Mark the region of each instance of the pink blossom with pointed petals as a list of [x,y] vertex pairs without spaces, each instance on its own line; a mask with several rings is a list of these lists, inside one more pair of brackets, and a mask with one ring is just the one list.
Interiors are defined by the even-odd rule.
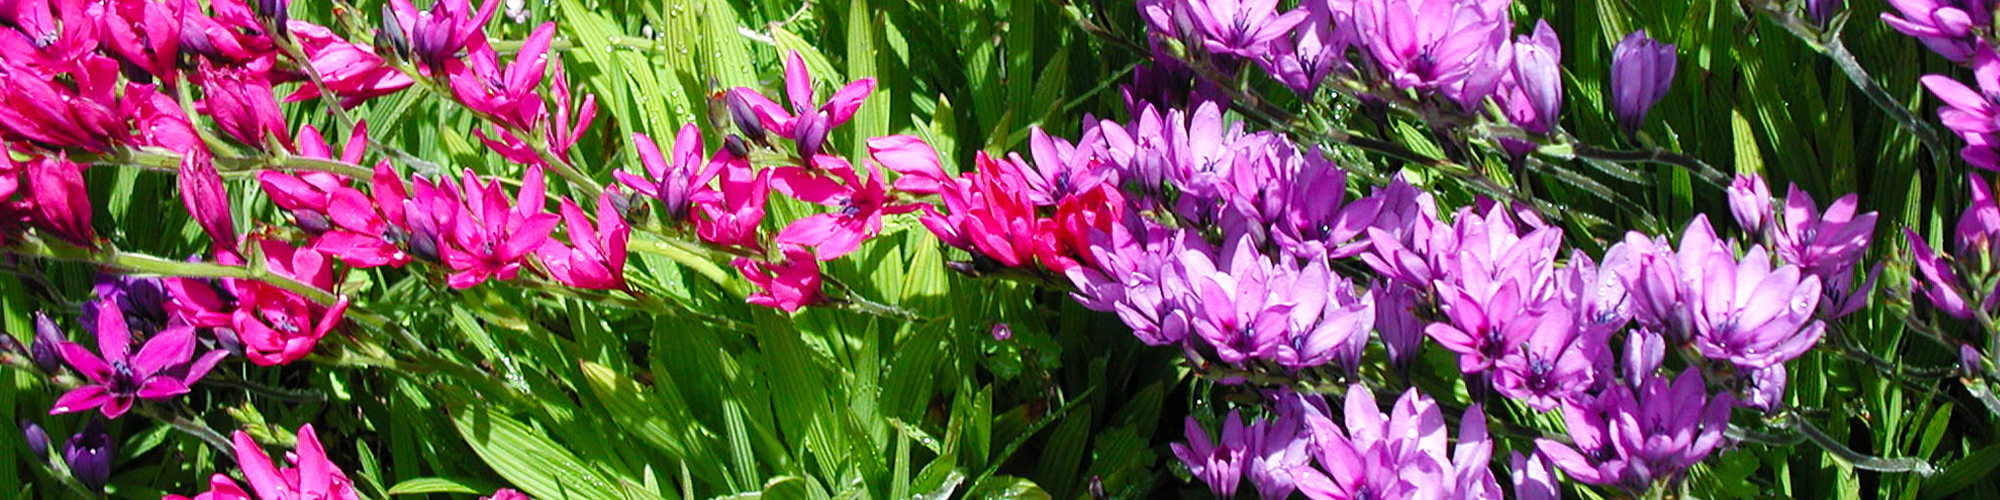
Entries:
[[795,312],[802,307],[821,304],[826,301],[821,288],[822,280],[817,260],[810,251],[800,247],[787,245],[780,247],[784,261],[773,263],[744,258],[735,259],[732,263],[759,291],[746,298],[746,302],[791,312]]
[[[703,158],[701,130],[692,123],[682,126],[672,145],[673,158],[666,157],[650,137],[635,132],[631,137],[646,175],[642,177],[622,170],[614,171],[614,177],[634,191],[658,200],[669,224],[677,224],[690,221],[696,201],[720,196],[709,185],[724,164],[717,162],[710,162]],[[718,153],[718,159],[728,153]]]
[[204,65],[193,79],[203,87],[204,97],[197,105],[197,110],[213,118],[218,128],[240,143],[262,151],[274,141],[282,147],[289,148],[290,139],[283,115],[278,106],[270,80],[266,74],[252,69],[236,67],[218,67]]
[[801,152],[801,160],[810,161],[826,137],[826,132],[849,121],[877,84],[875,78],[866,78],[849,83],[834,93],[822,104],[817,99],[813,77],[807,70],[803,57],[796,51],[790,51],[784,61],[787,102],[789,109],[769,99],[756,90],[746,87],[740,87],[729,91],[754,113],[763,128],[794,141]]
[[[259,281],[233,280],[238,306],[231,316],[231,323],[243,344],[246,357],[259,366],[283,365],[301,359],[310,353],[320,339],[338,325],[349,301],[344,295],[331,307],[321,305],[293,292]],[[295,248],[281,241],[259,240],[259,246],[271,272],[331,292],[334,282],[331,260],[313,248]]]
[[883,227],[882,216],[916,211],[918,207],[912,204],[894,204],[881,182],[881,175],[870,165],[864,165],[871,174],[865,181],[853,176],[851,166],[844,186],[821,186],[802,191],[801,200],[837,208],[835,212],[812,215],[795,221],[780,231],[774,241],[781,244],[791,244],[814,248],[820,260],[832,260],[852,252],[864,241],[877,235]]
[[711,162],[720,164],[720,195],[709,200],[697,200],[696,205],[699,214],[695,220],[697,236],[709,243],[755,250],[764,248],[758,238],[758,229],[766,214],[765,208],[769,198],[771,170],[754,170],[746,159],[730,154],[718,154]]
[[102,16],[104,41],[118,57],[151,76],[164,81],[172,81],[179,77],[177,68],[183,13],[176,7],[180,4],[147,0],[115,0],[104,4],[108,11]]
[[928,195],[940,193],[955,183],[943,170],[937,152],[919,137],[907,135],[894,135],[867,139],[866,144],[871,158],[884,167],[899,174],[891,187],[895,190],[916,195]]
[[193,500],[361,500],[349,478],[330,461],[313,426],[307,423],[299,429],[295,451],[284,454],[292,467],[280,467],[246,432],[238,431],[233,434],[234,451],[243,476],[251,488],[247,491],[224,474],[215,474],[209,482],[210,490],[196,496]]
[[26,162],[25,171],[29,186],[27,200],[32,216],[32,224],[40,231],[78,246],[95,247],[95,234],[92,225],[92,208],[82,175],[83,165],[71,162],[63,152],[53,157],[37,157]]
[[204,377],[226,353],[220,350],[208,352],[199,359],[194,358],[195,341],[193,328],[186,326],[169,327],[154,335],[135,353],[131,351],[131,335],[122,310],[113,303],[106,302],[99,305],[96,330],[99,355],[73,342],[60,342],[60,353],[67,363],[86,378],[88,382],[60,396],[49,413],[58,414],[97,409],[107,418],[119,418],[139,399],[156,400],[169,399],[189,392],[189,386]]
[[567,198],[561,200],[561,212],[570,244],[566,246],[551,238],[535,253],[556,281],[574,287],[596,289],[621,289],[626,286],[623,274],[627,253],[627,244],[631,230],[610,201],[619,194],[617,186],[610,186],[597,201],[597,222],[594,226],[576,204]]
[[531,166],[524,176],[522,186],[512,201],[505,196],[497,179],[481,185],[470,169],[464,171],[462,183],[447,180],[447,184],[430,203],[433,211],[444,210],[451,212],[449,225],[440,224],[440,252],[444,261],[453,271],[448,282],[455,288],[469,288],[490,279],[511,280],[518,274],[522,259],[544,243],[559,219],[543,211],[545,190],[543,174],[540,166]]
[[[337,36],[328,28],[301,22],[290,23],[290,30],[305,55],[343,107],[351,108],[366,100],[398,92],[412,85],[414,80],[388,63],[375,53],[375,48],[368,45],[351,43]],[[307,81],[285,98],[285,102],[296,102],[321,96],[323,90]]]

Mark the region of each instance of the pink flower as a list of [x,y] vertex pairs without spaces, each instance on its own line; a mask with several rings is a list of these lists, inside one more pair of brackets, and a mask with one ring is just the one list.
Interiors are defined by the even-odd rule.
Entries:
[[207,353],[198,360],[194,359],[194,329],[187,326],[169,327],[154,335],[134,354],[130,347],[132,338],[122,310],[110,301],[100,304],[97,313],[97,341],[102,357],[73,342],[60,342],[60,352],[65,361],[89,381],[63,395],[53,404],[50,414],[69,413],[97,408],[107,418],[118,418],[130,409],[137,399],[167,399],[189,392],[189,386],[203,377],[227,353],[219,350]]
[[94,55],[86,55],[59,68],[37,68],[26,66],[34,61],[15,58],[4,45],[0,45],[0,71],[0,138],[27,141],[52,148],[79,148],[96,152],[104,151],[127,136],[127,126],[118,112],[117,92],[119,77],[118,63],[110,58]]
[[204,64],[194,79],[202,85],[205,98],[199,103],[198,110],[211,116],[220,129],[234,139],[255,149],[265,150],[272,140],[289,149],[289,139],[283,115],[278,107],[269,77],[262,72],[242,67],[217,67]]
[[[333,93],[339,97],[341,106],[350,108],[365,100],[401,91],[414,83],[410,77],[389,64],[376,54],[373,47],[348,42],[335,35],[329,28],[303,23],[292,23],[290,29],[314,68]],[[308,82],[285,98],[285,102],[295,102],[321,96],[322,90]]]
[[407,35],[412,51],[433,77],[446,73],[460,63],[456,55],[474,45],[486,45],[486,39],[483,28],[496,12],[499,1],[487,0],[474,12],[468,0],[438,0],[426,11],[418,11],[409,0],[391,0],[390,5],[396,22]]
[[450,182],[431,203],[434,215],[440,209],[439,204],[459,201],[454,192],[462,196],[463,203],[454,207],[450,225],[439,224],[439,229],[449,228],[450,237],[441,239],[440,251],[444,261],[454,272],[449,281],[454,288],[469,288],[489,279],[512,280],[518,273],[522,258],[542,245],[558,220],[556,216],[543,212],[544,184],[543,174],[540,166],[530,166],[515,199],[511,201],[504,196],[497,179],[481,186],[469,168],[464,172],[462,185]]
[[160,92],[152,85],[131,84],[127,86],[126,94],[121,103],[121,113],[132,118],[134,127],[141,134],[131,144],[145,146],[156,146],[184,154],[197,150],[205,150],[206,146],[194,129],[185,112],[173,98]]
[[[349,179],[344,176],[325,172],[309,171],[294,174],[272,170],[258,172],[258,179],[266,194],[272,198],[273,202],[293,215],[295,223],[309,232],[316,234],[331,230],[330,208],[335,192],[353,190],[348,187]],[[299,157],[331,159],[331,148],[312,125],[304,125],[296,138]],[[345,145],[340,161],[348,163],[359,163],[365,152],[367,137],[365,122],[359,122]]]
[[943,170],[937,153],[932,147],[916,136],[896,135],[867,139],[867,145],[870,155],[875,161],[900,175],[892,185],[895,190],[917,195],[928,195],[940,193],[956,183]]
[[832,260],[856,250],[861,242],[878,234],[883,226],[882,215],[906,213],[918,210],[915,204],[894,204],[882,184],[880,174],[870,165],[864,165],[871,173],[865,181],[858,178],[844,160],[832,159],[843,164],[844,168],[828,170],[844,173],[845,185],[827,178],[804,175],[799,167],[781,167],[776,175],[787,178],[795,196],[800,200],[838,208],[836,212],[812,215],[795,221],[780,231],[774,240],[780,244],[792,244],[815,248],[821,260]]
[[597,204],[597,227],[593,225],[576,204],[568,199],[561,200],[561,211],[572,246],[566,246],[552,239],[542,245],[536,254],[547,267],[551,276],[559,282],[575,287],[597,289],[622,289],[625,285],[623,274],[630,229],[610,201],[617,194],[618,186],[612,186],[601,194]]
[[500,124],[522,130],[530,130],[543,111],[544,105],[536,91],[544,77],[549,60],[547,53],[555,31],[555,23],[549,21],[539,26],[525,41],[505,70],[500,69],[495,52],[482,41],[470,47],[464,65],[450,75],[449,82],[457,99],[469,109],[489,116]]
[[781,247],[784,258],[783,262],[771,263],[745,258],[735,259],[732,263],[749,281],[761,290],[746,298],[748,303],[781,309],[787,312],[795,312],[802,307],[824,303],[826,299],[821,290],[821,277],[818,264],[811,252],[803,248],[787,245]]
[[183,202],[191,215],[213,241],[217,251],[236,252],[238,247],[228,196],[218,172],[207,152],[197,150],[184,155],[179,171],[178,178]]
[[1018,159],[996,160],[982,152],[976,156],[977,171],[965,174],[941,192],[947,213],[939,213],[929,208],[920,221],[946,244],[991,258],[1007,267],[1019,267],[1033,263],[1037,225],[1035,208],[1026,198],[1028,192]]
[[[239,302],[230,322],[243,344],[246,357],[259,366],[283,365],[301,359],[310,353],[320,338],[337,326],[349,302],[343,295],[332,307],[322,306],[293,292],[260,281],[234,280],[234,291]],[[275,273],[323,290],[332,290],[334,282],[331,261],[313,248],[295,248],[283,242],[264,240],[259,242],[269,269]]]
[[[246,432],[238,431],[233,434],[234,450],[245,479],[251,486],[247,492],[225,474],[215,474],[210,481],[210,491],[197,495],[193,500],[361,500],[351,482],[340,469],[329,460],[313,426],[307,423],[299,429],[296,451],[284,454],[294,467],[279,468],[259,445]],[[188,500],[184,497],[167,495],[167,499]]]
[[746,159],[735,155],[719,153],[711,162],[720,164],[720,196],[705,200],[697,200],[697,206],[702,216],[695,219],[698,238],[713,244],[751,249],[762,249],[756,232],[764,217],[769,195],[770,170],[754,170]]
[[178,76],[177,66],[183,15],[178,4],[145,0],[114,0],[104,4],[109,11],[102,16],[104,40],[116,56],[149,75],[165,81],[174,81]]
[[699,199],[713,199],[717,194],[709,185],[722,165],[718,162],[707,162],[703,157],[700,129],[691,123],[682,127],[672,145],[673,157],[670,162],[651,138],[643,134],[633,133],[632,138],[647,176],[643,177],[620,170],[613,172],[617,179],[637,192],[658,200],[666,214],[666,223],[677,224],[689,220],[694,203]]
[[817,102],[811,74],[807,70],[802,56],[797,51],[791,51],[785,61],[786,93],[790,110],[770,100],[754,89],[739,86],[730,93],[754,114],[763,128],[794,141],[799,151],[799,158],[807,161],[816,156],[830,129],[840,126],[850,120],[877,84],[875,78],[866,78],[850,83],[829,97],[823,105]]
[[94,247],[95,234],[91,224],[92,208],[82,176],[84,166],[69,161],[64,153],[54,157],[40,157],[28,161],[25,168],[29,185],[27,198],[34,226],[45,233],[79,246]]

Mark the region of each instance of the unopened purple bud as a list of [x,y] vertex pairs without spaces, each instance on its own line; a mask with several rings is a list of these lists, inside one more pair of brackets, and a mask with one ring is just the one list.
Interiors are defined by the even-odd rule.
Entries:
[[72,476],[87,489],[93,492],[100,492],[109,479],[114,446],[101,420],[93,418],[83,431],[71,437],[63,451],[63,456]]
[[801,161],[808,165],[812,164],[812,159],[820,153],[829,134],[832,124],[831,117],[826,111],[822,110],[812,115],[799,117],[802,121],[798,124],[794,139],[796,143],[798,153]]
[[411,200],[405,200],[405,218],[410,231],[405,242],[408,251],[414,256],[432,262],[437,262],[441,259],[437,244],[438,230],[435,220]]
[[409,57],[411,49],[407,33],[405,33],[399,18],[395,13],[391,4],[385,3],[381,8],[382,13],[376,35],[375,47],[378,52],[386,51],[400,58],[405,58]]
[[234,329],[226,327],[218,327],[211,330],[216,340],[217,347],[231,354],[231,355],[240,357],[245,355],[243,344]]
[[27,352],[25,348],[12,334],[4,332],[0,332],[0,361],[8,360],[16,356],[25,355]]
[[213,42],[202,29],[199,23],[188,22],[182,24],[179,33],[179,46],[180,50],[212,59],[219,58],[220,54],[214,46]]
[[751,141],[760,144],[768,145],[765,138],[765,130],[748,101],[735,91],[731,91],[725,95],[725,104],[732,121],[740,133]]
[[619,215],[627,220],[631,220],[635,215],[633,212],[637,194],[633,193],[629,193],[624,190],[608,190],[606,197],[608,201]]
[[1727,189],[1729,205],[1733,216],[1746,233],[1754,236],[1762,234],[1767,225],[1774,220],[1771,193],[1763,177],[1754,175],[1738,175]]
[[46,462],[48,458],[49,448],[51,441],[47,433],[39,424],[22,419],[21,423],[25,444],[31,450],[39,460]]
[[30,357],[34,362],[44,373],[53,374],[58,373],[63,367],[59,346],[65,339],[53,319],[42,312],[38,311],[34,313],[36,336],[35,341],[30,347]]
[[267,26],[274,36],[280,38],[286,38],[289,34],[287,24],[289,20],[288,5],[288,0],[257,0],[254,4],[256,8],[256,13]]
[[318,211],[303,209],[292,211],[296,225],[310,234],[322,234],[332,229],[332,224],[328,216]]
[[1982,354],[1970,344],[1961,344],[1960,349],[1960,358],[1961,368],[1967,376],[1972,377],[1983,375],[1985,370]]
[[1808,17],[1817,25],[1824,26],[1829,22],[1840,9],[1843,3],[1842,0],[1806,0],[1806,9]]
[[1610,86],[1614,95],[1613,110],[1621,125],[1631,134],[1642,127],[1651,108],[1664,98],[1674,79],[1677,61],[1674,45],[1661,43],[1649,37],[1643,29],[1626,36],[1614,49]]
[[737,135],[730,135],[725,137],[724,146],[723,150],[727,152],[735,158],[747,158],[749,153],[747,145],[742,137]]
[[993,338],[997,341],[1005,341],[1011,339],[1013,333],[1010,326],[1005,323],[996,323],[991,326],[990,332]]

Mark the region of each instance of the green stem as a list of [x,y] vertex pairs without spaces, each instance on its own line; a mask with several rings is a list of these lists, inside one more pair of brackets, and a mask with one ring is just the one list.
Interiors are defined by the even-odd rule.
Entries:
[[1947,165],[1950,157],[1949,151],[1944,145],[1943,135],[1928,122],[1920,119],[1906,106],[1880,86],[1845,46],[1838,33],[1826,33],[1794,15],[1782,5],[1774,1],[1764,0],[1755,4],[1756,8],[1819,53],[1830,59],[1870,102],[1887,113],[1896,121],[1913,132],[1931,153],[1934,165],[1940,167]]

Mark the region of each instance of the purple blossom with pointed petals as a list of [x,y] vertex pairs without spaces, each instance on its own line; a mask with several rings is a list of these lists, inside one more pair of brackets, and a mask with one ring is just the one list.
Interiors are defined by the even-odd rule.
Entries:
[[1590,484],[1615,486],[1634,493],[1648,490],[1656,481],[1677,481],[1688,467],[1704,459],[1724,442],[1723,433],[1736,400],[1726,393],[1709,397],[1699,372],[1691,367],[1672,381],[1649,374],[1637,389],[1619,385],[1598,398],[1564,402],[1563,415],[1571,444],[1537,438],[1537,449],[1574,480]]
[[1643,29],[1629,34],[1615,46],[1613,53],[1612,72],[1609,84],[1613,94],[1612,106],[1619,123],[1629,133],[1634,133],[1642,127],[1651,108],[1663,99],[1672,85],[1677,65],[1676,47],[1672,44],[1663,44],[1648,36]]
[[1967,143],[1960,151],[1960,155],[1969,165],[1988,170],[2000,170],[2000,53],[1989,47],[1982,45],[1970,59],[1978,91],[1946,75],[1925,75],[1919,81],[1945,104],[1938,111],[1939,120]]
[[1883,21],[1898,31],[1918,39],[1933,51],[1950,60],[1962,63],[1972,57],[1975,47],[1982,45],[1975,31],[1990,28],[1993,9],[1992,0],[1888,0],[1895,12],[1883,12],[1880,16]]
[[1372,291],[1356,294],[1350,281],[1332,273],[1325,264],[1325,259],[1313,259],[1293,278],[1289,291],[1294,305],[1290,312],[1290,335],[1277,347],[1273,358],[1280,365],[1296,369],[1323,365],[1331,362],[1349,374],[1357,373],[1363,350],[1376,320]]
[[34,311],[35,336],[34,343],[29,346],[29,356],[36,366],[46,374],[56,374],[63,369],[61,347],[67,340],[52,318],[42,311]]
[[1296,9],[1281,14],[1276,11],[1278,0],[1181,0],[1203,45],[1210,53],[1233,55],[1246,58],[1256,58],[1267,54],[1272,41],[1289,34],[1294,27],[1307,19],[1309,12],[1303,9]]
[[[1507,12],[1509,2],[1490,0],[1357,0],[1353,6],[1354,20],[1363,46],[1392,84],[1401,89],[1443,90],[1461,84],[1483,66],[1488,66],[1495,84],[1506,67],[1487,62],[1501,55],[1498,50],[1506,44],[1511,27]],[[1459,102],[1474,102],[1486,96],[1479,93],[1475,98],[1461,98]]]
[[62,451],[62,456],[71,476],[86,489],[93,492],[101,492],[109,479],[115,454],[116,445],[105,428],[102,420],[92,418],[82,431],[72,436],[65,445]]
[[1351,2],[1323,0],[1304,1],[1294,12],[1304,11],[1307,15],[1289,36],[1280,36],[1272,40],[1268,50],[1256,60],[1271,75],[1302,97],[1311,97],[1327,76],[1351,70],[1346,57],[1349,48],[1356,43]]
[[99,306],[97,336],[101,356],[78,344],[67,342],[61,343],[61,352],[66,362],[86,378],[87,382],[58,398],[49,414],[58,414],[97,409],[107,418],[119,418],[139,399],[161,400],[187,393],[192,384],[205,376],[222,357],[222,351],[212,351],[197,359],[193,357],[195,347],[194,328],[186,326],[170,327],[151,337],[136,353],[131,351],[131,333],[121,312],[117,307],[108,304]]
[[1906,239],[1912,250],[1912,262],[1918,271],[1910,276],[1910,286],[1914,292],[1921,292],[1931,305],[1947,315],[1966,321],[1973,317],[1972,307],[1981,307],[1995,295],[1990,295],[1978,305],[1971,304],[1966,295],[1969,288],[1953,269],[1950,263],[1919,236],[1912,230],[1905,228]]
[[876,78],[866,78],[849,83],[828,97],[824,104],[817,100],[813,78],[800,54],[792,50],[784,59],[785,94],[789,108],[780,105],[750,87],[739,87],[730,91],[732,103],[740,102],[756,116],[763,129],[792,140],[801,154],[800,162],[811,164],[830,130],[849,122],[876,85]]
[[1233,496],[1243,475],[1243,469],[1247,462],[1250,444],[1247,431],[1236,410],[1231,410],[1225,418],[1219,442],[1212,440],[1207,432],[1194,417],[1190,416],[1183,422],[1187,443],[1171,443],[1170,448],[1195,477],[1200,478],[1219,498]]
[[1773,270],[1768,256],[1761,247],[1752,247],[1740,261],[1723,253],[1712,254],[1704,265],[1708,271],[1699,293],[1700,300],[1694,303],[1694,346],[1705,356],[1712,359],[1726,359],[1741,367],[1753,369],[1777,365],[1797,357],[1816,344],[1826,325],[1812,316],[1820,300],[1820,282],[1816,276],[1802,276],[1799,267],[1789,265]]
[[1562,500],[1560,484],[1555,478],[1554,470],[1543,454],[1534,453],[1529,457],[1524,457],[1520,452],[1512,452],[1510,456],[1510,475],[1512,492],[1514,500]]
[[1522,400],[1531,407],[1541,411],[1553,409],[1559,402],[1584,392],[1594,384],[1597,373],[1595,361],[1609,356],[1606,337],[1612,332],[1600,329],[1585,331],[1578,328],[1568,311],[1558,308],[1539,317],[1540,321],[1529,328],[1524,344],[1518,349],[1508,351],[1496,362],[1494,385],[1502,395]]

